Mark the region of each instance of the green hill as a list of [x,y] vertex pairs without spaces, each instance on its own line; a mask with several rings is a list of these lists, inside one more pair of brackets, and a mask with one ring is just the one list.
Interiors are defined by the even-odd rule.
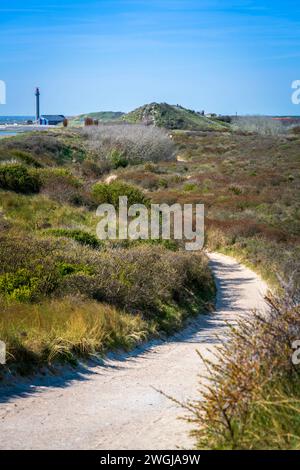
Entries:
[[101,122],[107,122],[116,120],[121,118],[124,114],[123,112],[103,111],[101,112],[95,112],[84,114],[79,115],[74,117],[70,119],[70,124],[73,125],[80,125],[84,122],[85,118],[89,118],[88,117],[92,118]]
[[124,115],[121,119],[129,123],[145,123],[152,124],[159,127],[164,127],[168,129],[199,130],[226,130],[230,127],[228,124],[222,123],[214,119],[210,119],[195,111],[184,108],[178,105],[170,105],[166,103],[151,103],[138,108]]

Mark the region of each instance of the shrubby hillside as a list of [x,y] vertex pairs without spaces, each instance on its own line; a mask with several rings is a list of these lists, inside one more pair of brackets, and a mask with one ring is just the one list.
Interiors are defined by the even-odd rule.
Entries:
[[81,114],[77,116],[72,117],[69,121],[70,125],[73,126],[78,126],[83,125],[86,118],[90,118],[94,120],[96,120],[102,123],[105,122],[109,122],[117,120],[121,118],[124,114],[123,112],[103,111],[99,111],[101,112],[94,112],[83,114]]
[[201,114],[178,105],[170,105],[166,103],[151,103],[138,108],[123,116],[122,119],[127,122],[132,123],[141,123],[149,125],[153,125],[159,127],[163,127],[167,129],[176,129],[200,131],[207,131],[211,130],[220,131],[224,131],[228,130],[230,126],[223,122],[217,120],[209,119]]

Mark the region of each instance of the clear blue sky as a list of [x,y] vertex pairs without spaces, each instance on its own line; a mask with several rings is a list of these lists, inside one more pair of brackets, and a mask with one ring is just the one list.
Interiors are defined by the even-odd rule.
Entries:
[[7,104],[0,106],[0,114],[34,114],[33,90],[36,85],[41,87],[42,112],[72,114],[102,110],[129,110],[151,101],[178,103],[194,109],[220,113],[300,114],[300,107],[291,103],[291,82],[300,78],[300,2],[295,0],[124,0],[12,0],[0,3],[0,79],[7,82]]

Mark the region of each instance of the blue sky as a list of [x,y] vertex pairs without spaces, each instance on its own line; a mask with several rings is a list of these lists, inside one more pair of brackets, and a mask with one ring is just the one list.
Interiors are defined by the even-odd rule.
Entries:
[[0,105],[0,114],[34,114],[34,86],[41,86],[42,112],[70,114],[102,110],[129,110],[151,101],[178,103],[194,109],[220,113],[300,114],[300,107],[291,103],[291,82],[300,78],[300,3],[295,0],[210,0],[85,0],[12,0],[0,3],[0,79],[7,83],[7,105]]

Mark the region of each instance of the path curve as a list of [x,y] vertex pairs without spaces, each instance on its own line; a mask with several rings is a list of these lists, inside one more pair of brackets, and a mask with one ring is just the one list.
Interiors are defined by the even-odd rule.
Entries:
[[216,333],[222,335],[226,326],[224,321],[234,322],[238,315],[251,315],[251,309],[265,309],[263,298],[267,289],[266,284],[252,271],[236,262],[232,257],[214,253],[209,255],[212,269],[216,278],[218,289],[216,313],[212,315],[201,315],[186,329],[167,342],[157,341],[126,355],[108,358],[102,366],[97,365],[87,368],[83,366],[76,371],[69,371],[62,377],[39,377],[30,382],[25,380],[13,387],[3,388],[0,394],[0,449],[158,449],[193,448],[193,442],[189,436],[190,425],[177,418],[183,413],[180,408],[156,390],[159,389],[181,401],[197,398],[198,376],[203,367],[196,353],[196,348],[206,355],[211,354],[217,344]]

